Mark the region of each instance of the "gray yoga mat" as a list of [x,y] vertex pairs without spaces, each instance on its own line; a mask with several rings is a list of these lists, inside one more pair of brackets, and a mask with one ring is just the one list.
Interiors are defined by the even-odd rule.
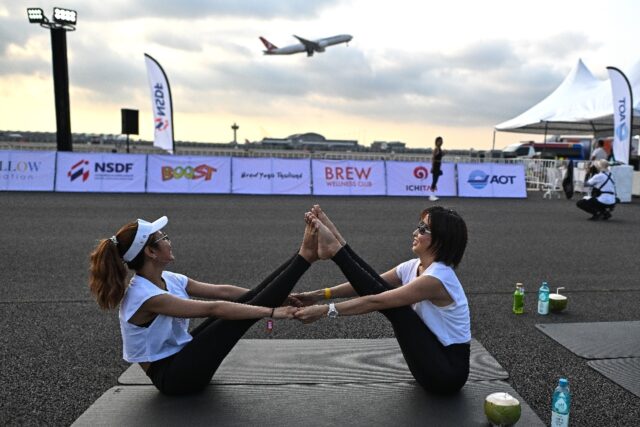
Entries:
[[[396,340],[392,338],[386,339],[273,340],[263,339],[241,339],[221,365],[211,381],[212,384],[293,384],[383,382],[404,382],[413,380]],[[491,380],[508,379],[508,374],[478,341],[472,340],[471,347],[471,363],[469,380]],[[134,364],[117,379],[120,384],[135,385],[150,385],[151,382],[139,365]]]
[[618,358],[616,359],[609,359],[591,360],[587,362],[588,365],[612,381],[640,398],[640,358]]
[[506,383],[501,381],[484,381],[480,382],[468,382],[461,392],[452,397],[439,397],[428,394],[415,384],[409,383],[308,384],[266,385],[210,385],[202,393],[181,397],[169,397],[162,395],[152,386],[117,386],[107,391],[83,414],[75,421],[74,426],[100,426],[104,425],[121,426],[206,426],[326,426],[337,425],[360,426],[423,426],[427,425],[468,426],[488,426],[483,408],[484,398],[494,392],[507,392],[521,401],[522,413],[518,426],[545,426],[523,399]]
[[551,323],[535,325],[538,329],[577,355],[587,359],[595,359],[640,357],[640,321],[626,321],[622,322],[565,323]]

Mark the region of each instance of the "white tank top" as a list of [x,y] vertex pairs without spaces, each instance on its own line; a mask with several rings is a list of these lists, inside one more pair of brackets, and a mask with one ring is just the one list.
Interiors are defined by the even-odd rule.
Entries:
[[185,299],[189,299],[186,289],[188,280],[186,276],[170,272],[164,270],[162,277],[166,283],[167,291],[162,290],[145,278],[137,275],[132,278],[120,306],[119,313],[120,325],[123,343],[123,358],[129,363],[142,362],[151,362],[165,358],[179,352],[193,337],[188,333],[189,319],[173,317],[159,314],[148,327],[141,327],[133,324],[128,321],[148,299],[157,295],[168,294]]
[[[440,342],[445,346],[458,343],[469,343],[471,339],[470,326],[470,317],[467,299],[461,284],[452,268],[440,262],[434,262],[421,274],[437,278],[443,285],[454,302],[444,307],[435,306],[430,300],[424,300],[412,305],[412,307],[430,330],[434,333]],[[416,258],[405,262],[396,267],[396,272],[404,286],[418,277],[417,273],[420,260]]]

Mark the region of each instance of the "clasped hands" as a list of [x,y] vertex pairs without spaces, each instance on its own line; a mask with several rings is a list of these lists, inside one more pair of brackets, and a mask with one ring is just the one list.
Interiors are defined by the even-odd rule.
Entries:
[[320,298],[315,297],[312,292],[307,292],[303,293],[291,293],[283,305],[288,305],[290,309],[296,309],[292,312],[293,316],[288,318],[294,318],[306,324],[311,323],[327,315],[328,311],[328,305],[316,305]]

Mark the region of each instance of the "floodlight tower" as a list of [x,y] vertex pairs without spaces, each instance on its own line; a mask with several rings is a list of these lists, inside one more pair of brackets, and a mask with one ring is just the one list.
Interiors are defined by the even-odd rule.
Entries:
[[57,151],[72,151],[72,142],[70,118],[69,85],[67,56],[66,31],[74,31],[77,20],[77,11],[54,7],[53,12],[53,22],[44,15],[42,8],[27,8],[28,22],[38,24],[44,28],[50,29],[51,37],[54,90],[57,132]]

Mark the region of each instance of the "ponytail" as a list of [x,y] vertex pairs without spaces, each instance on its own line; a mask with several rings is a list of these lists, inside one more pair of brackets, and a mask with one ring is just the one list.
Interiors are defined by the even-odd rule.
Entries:
[[132,244],[137,230],[137,222],[132,222],[122,227],[114,237],[100,241],[90,256],[89,277],[89,287],[99,306],[104,309],[115,309],[124,297],[128,268],[134,270],[142,268],[144,261],[144,251],[140,252],[133,260],[127,263],[123,262],[122,256]]
[[111,309],[116,308],[123,297],[126,287],[127,269],[121,258],[116,245],[109,239],[103,239],[99,243],[95,250],[91,253],[90,260],[90,267],[89,288],[96,299],[99,306],[104,309]]

